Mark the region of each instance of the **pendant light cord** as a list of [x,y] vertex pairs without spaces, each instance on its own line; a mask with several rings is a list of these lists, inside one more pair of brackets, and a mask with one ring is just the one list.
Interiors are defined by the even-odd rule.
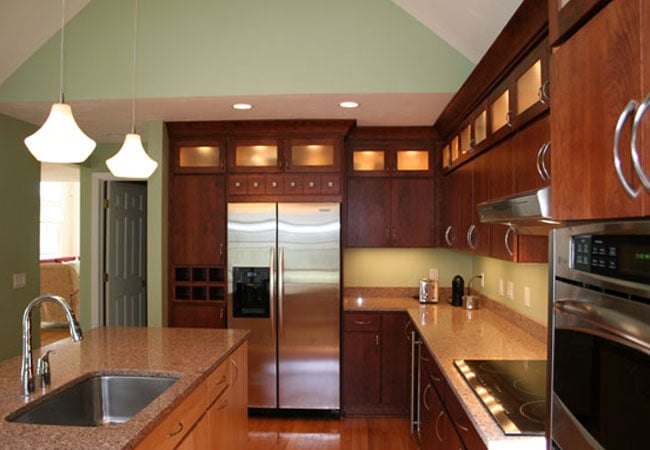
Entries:
[[62,0],[61,28],[60,37],[60,62],[59,73],[60,78],[59,95],[59,102],[64,103],[64,48],[64,39],[65,17],[65,0]]
[[137,52],[138,19],[138,0],[134,0],[134,22],[133,26],[134,30],[133,43],[132,68],[132,122],[131,133],[135,134],[136,101],[136,94],[137,90],[136,85]]

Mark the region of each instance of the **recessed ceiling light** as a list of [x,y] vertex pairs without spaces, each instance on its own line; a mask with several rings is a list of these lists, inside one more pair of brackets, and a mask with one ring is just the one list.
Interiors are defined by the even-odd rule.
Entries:
[[339,106],[343,108],[347,108],[351,109],[360,107],[359,106],[359,103],[354,101],[344,101],[339,103]]
[[251,104],[245,103],[237,103],[232,105],[233,108],[239,110],[248,110],[252,109],[253,106]]

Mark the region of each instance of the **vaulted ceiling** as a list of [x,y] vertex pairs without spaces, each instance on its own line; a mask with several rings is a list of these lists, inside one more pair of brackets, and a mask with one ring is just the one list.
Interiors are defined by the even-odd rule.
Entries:
[[[433,123],[454,92],[398,92],[349,92],[345,94],[331,92],[272,94],[253,92],[247,95],[188,96],[180,98],[143,98],[138,100],[138,122],[142,123],[147,120],[213,120],[293,118],[355,118],[360,125],[429,125]],[[523,0],[391,0],[475,65]],[[61,29],[61,3],[53,0],[0,0],[0,76],[0,85]],[[121,141],[119,134],[125,132],[123,125],[114,123],[112,118],[124,115],[129,109],[129,98],[76,100],[72,102],[81,124],[94,137],[102,142]],[[4,101],[0,106],[0,112],[33,123],[41,123],[49,109],[47,101]],[[68,22],[92,0],[66,0],[66,21]],[[248,101],[256,106],[244,116],[229,107],[233,101]],[[351,112],[337,108],[338,101],[353,98],[361,103],[362,107]],[[224,101],[215,103],[215,97],[219,97]],[[457,87],[464,81],[458,80]]]

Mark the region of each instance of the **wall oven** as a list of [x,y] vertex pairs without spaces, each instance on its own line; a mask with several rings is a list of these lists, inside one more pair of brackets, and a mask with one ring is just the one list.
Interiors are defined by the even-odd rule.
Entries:
[[583,224],[552,231],[550,272],[549,357],[551,367],[548,385],[549,400],[547,428],[548,448],[565,450],[598,449],[633,449],[646,448],[650,431],[650,277],[650,220]]

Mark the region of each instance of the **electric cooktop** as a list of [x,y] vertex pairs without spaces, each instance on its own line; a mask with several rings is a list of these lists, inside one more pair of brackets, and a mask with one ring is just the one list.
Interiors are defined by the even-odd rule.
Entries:
[[546,360],[461,360],[454,360],[455,365],[486,408],[494,418],[506,435],[543,435],[545,430],[546,416]]

